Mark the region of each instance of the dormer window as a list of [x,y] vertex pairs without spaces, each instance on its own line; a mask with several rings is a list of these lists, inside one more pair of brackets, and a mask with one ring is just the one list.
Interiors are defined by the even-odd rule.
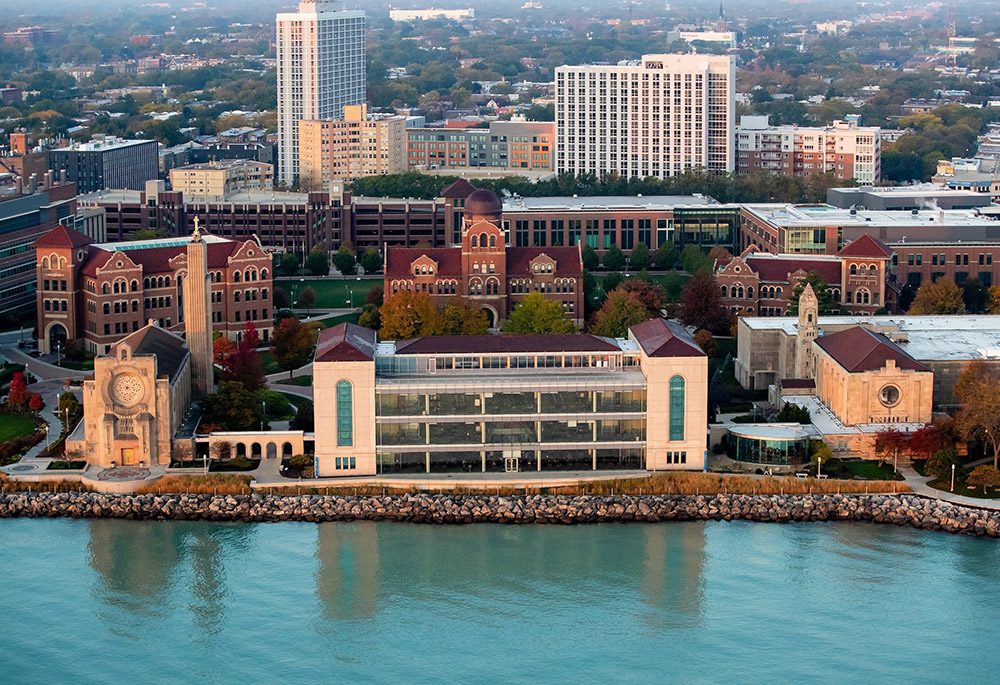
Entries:
[[538,273],[539,271],[539,266],[540,265],[537,264],[533,265],[532,269],[534,273]]

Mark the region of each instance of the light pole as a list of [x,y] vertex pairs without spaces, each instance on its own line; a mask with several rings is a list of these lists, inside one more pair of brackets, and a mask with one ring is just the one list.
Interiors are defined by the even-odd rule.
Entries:
[[44,429],[46,436],[46,450],[50,449],[49,432],[49,425],[45,423]]
[[263,401],[261,402],[262,406],[261,429],[262,432],[264,429],[264,419],[266,415],[266,403],[267,402]]
[[56,341],[57,359],[57,365],[58,367],[61,363],[61,342]]
[[954,487],[956,464],[952,463],[951,468],[951,492],[954,492]]
[[65,407],[62,413],[63,413],[64,419],[64,432],[68,432],[68,420],[69,406]]
[[821,476],[821,470],[822,458],[818,456],[817,471],[817,478],[819,479]]

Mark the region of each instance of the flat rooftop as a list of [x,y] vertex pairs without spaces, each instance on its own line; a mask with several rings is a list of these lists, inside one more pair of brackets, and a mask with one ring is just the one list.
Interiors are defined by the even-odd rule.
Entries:
[[827,205],[774,205],[744,204],[746,210],[774,225],[785,227],[854,226],[869,228],[888,227],[918,227],[924,225],[954,227],[958,226],[973,227],[993,226],[1000,227],[996,221],[982,217],[974,210],[944,210],[936,209],[914,210],[857,210],[843,209]]
[[903,196],[916,196],[928,198],[935,196],[942,196],[950,198],[964,197],[972,199],[982,199],[984,194],[973,191],[948,187],[932,183],[919,183],[914,185],[896,186],[867,186],[836,188],[830,188],[829,192],[839,194],[851,194],[862,193],[869,196],[887,198]]
[[60,148],[53,150],[54,152],[70,150],[73,151],[104,151],[129,147],[142,144],[157,142],[152,140],[138,139],[133,140],[117,139],[108,138],[102,141],[93,141],[75,144],[67,148]]
[[[107,251],[125,251],[156,248],[185,246],[191,241],[191,237],[180,237],[176,238],[169,238],[122,242],[110,242],[94,244],[92,247]],[[230,240],[219,236],[205,233],[201,235],[207,244],[226,243],[233,242]]]
[[625,211],[650,210],[671,210],[677,207],[701,207],[721,204],[712,197],[697,194],[685,196],[590,196],[582,197],[560,196],[538,197],[510,197],[502,199],[504,212],[547,211],[620,210]]
[[[824,329],[840,329],[854,325],[865,325],[871,329],[884,334],[899,345],[907,354],[922,362],[967,360],[972,359],[1000,359],[1000,316],[976,315],[942,316],[821,316],[818,321],[821,335]],[[741,317],[739,322],[753,330],[780,330],[789,335],[795,335],[797,328],[797,319],[789,317]]]

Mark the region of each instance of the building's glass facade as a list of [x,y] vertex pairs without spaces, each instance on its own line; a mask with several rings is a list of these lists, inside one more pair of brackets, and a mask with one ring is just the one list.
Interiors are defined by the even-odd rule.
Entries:
[[754,434],[753,426],[736,430],[730,430],[727,439],[727,453],[730,458],[739,461],[772,465],[786,465],[804,462],[808,456],[809,438],[802,431],[793,429],[782,430],[777,426],[768,426],[765,434]]

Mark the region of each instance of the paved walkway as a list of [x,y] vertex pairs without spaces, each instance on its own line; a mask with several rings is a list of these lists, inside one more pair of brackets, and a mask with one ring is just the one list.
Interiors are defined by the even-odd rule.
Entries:
[[14,347],[4,347],[2,353],[10,362],[25,365],[27,370],[39,380],[72,379],[82,379],[90,372],[68,369],[54,365],[31,356]]
[[919,475],[910,465],[901,465],[898,470],[904,477],[904,481],[915,493],[960,505],[991,509],[1000,510],[1000,499],[985,499],[973,498],[930,487],[927,483],[932,479]]
[[414,488],[430,490],[459,487],[481,488],[506,487],[560,487],[574,485],[585,482],[633,478],[650,478],[654,473],[643,470],[627,471],[610,471],[523,472],[507,473],[501,472],[473,473],[390,474],[374,476],[345,477],[313,479],[300,481],[286,478],[279,474],[277,459],[261,460],[261,466],[255,471],[247,473],[255,478],[254,487],[295,486],[322,488],[326,487],[377,486],[400,488]]

